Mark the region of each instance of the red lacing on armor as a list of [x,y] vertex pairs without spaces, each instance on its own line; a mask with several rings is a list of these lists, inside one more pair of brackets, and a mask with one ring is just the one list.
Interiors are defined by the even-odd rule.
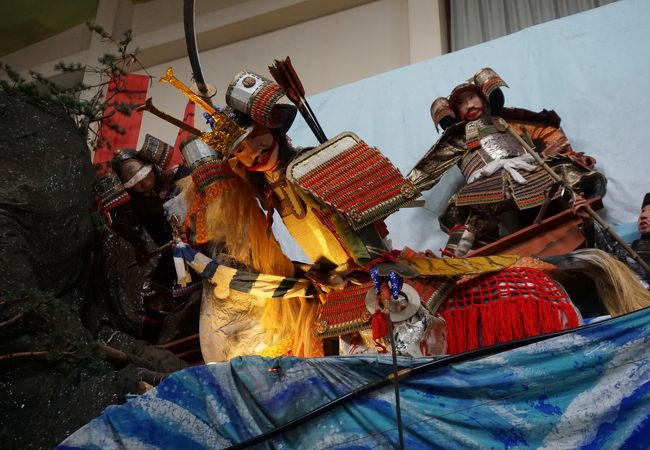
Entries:
[[444,249],[440,248],[439,251],[442,257],[455,257],[455,253],[450,250],[446,248]]
[[[452,227],[448,232],[448,235],[452,236],[451,235],[458,231],[467,232],[474,232],[471,227],[465,225],[457,224]],[[438,249],[442,257],[456,257],[455,252],[448,247],[444,249]],[[449,242],[447,245],[450,246]]]
[[395,262],[399,256],[400,258],[402,251],[396,249],[386,252],[380,256],[370,261],[364,266],[364,270],[368,271],[374,266],[379,263],[384,262]]
[[236,184],[241,183],[241,179],[235,176],[231,177],[225,176],[217,179],[218,182],[213,182],[200,190],[195,185],[195,189],[189,195],[190,200],[183,225],[184,229],[189,230],[192,226],[192,221],[194,220],[196,244],[204,244],[208,242],[206,209],[209,204],[232,189]]
[[449,230],[448,235],[450,235],[455,232],[460,230],[463,231],[473,232],[472,228],[468,226],[464,225],[456,224],[458,225],[455,225]]

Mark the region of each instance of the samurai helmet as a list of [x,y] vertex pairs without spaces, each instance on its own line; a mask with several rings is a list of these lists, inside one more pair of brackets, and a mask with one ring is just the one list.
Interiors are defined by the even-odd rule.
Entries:
[[140,158],[150,162],[162,169],[166,169],[171,161],[173,147],[159,139],[147,133],[142,147],[139,152]]
[[492,95],[502,87],[508,87],[505,81],[491,68],[483,68],[474,75],[474,82],[481,90],[485,98],[492,101]]
[[458,120],[456,114],[450,106],[449,101],[446,97],[438,97],[432,104],[430,108],[431,116],[434,123],[437,131],[439,124],[444,130]]
[[296,107],[290,104],[278,103],[285,95],[284,89],[276,83],[262,76],[247,70],[243,70],[237,74],[228,87],[226,94],[226,103],[235,110],[247,115],[254,121],[271,129],[280,129],[285,132],[289,129],[295,118],[297,111]]
[[141,154],[136,149],[129,148],[118,150],[111,161],[111,166],[115,174],[121,181],[123,187],[130,189],[149,175],[149,174],[155,167],[153,163],[147,159],[143,158]]
[[[158,173],[168,168],[172,155],[173,147],[159,139],[147,133],[143,145],[139,151],[131,148],[120,149],[114,156],[111,162],[112,169],[119,177],[126,188],[131,188],[136,184],[143,179],[153,170]],[[135,164],[135,160],[142,164]]]
[[476,92],[490,107],[493,113],[500,110],[504,104],[504,97],[501,87],[508,87],[504,80],[491,68],[482,68],[475,75],[466,82],[456,86],[452,91],[448,98],[442,97],[435,100],[431,107],[431,115],[437,130],[439,124],[444,130],[458,120],[454,108],[459,95],[464,92],[471,91]]

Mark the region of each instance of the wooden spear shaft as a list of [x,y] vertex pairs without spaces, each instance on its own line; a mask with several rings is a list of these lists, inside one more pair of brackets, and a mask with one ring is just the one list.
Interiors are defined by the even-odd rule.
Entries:
[[147,98],[144,104],[140,105],[136,107],[136,111],[141,112],[145,110],[172,124],[177,126],[182,129],[196,136],[201,136],[203,132],[180,120],[161,111],[154,106],[151,98]]
[[162,246],[144,256],[142,259],[131,263],[127,266],[127,268],[131,268],[136,266],[137,265],[142,261],[142,262],[147,261],[157,255],[161,253],[165,250],[169,248],[174,244],[174,243],[173,239]]
[[[531,148],[527,142],[503,119],[499,119],[500,123],[504,126],[511,135],[514,136],[527,153],[531,155],[536,161],[551,177],[555,181],[560,184],[566,189],[575,197],[575,193],[569,184],[552,169],[535,150]],[[617,242],[618,242],[627,253],[650,275],[650,267],[600,216],[589,205],[585,205],[583,208],[590,216],[594,220]]]

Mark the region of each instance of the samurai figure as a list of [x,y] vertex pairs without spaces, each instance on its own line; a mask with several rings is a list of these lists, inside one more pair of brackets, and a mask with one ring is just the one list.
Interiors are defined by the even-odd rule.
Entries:
[[253,72],[241,71],[231,82],[226,93],[226,102],[231,108],[225,112],[247,132],[246,136],[232,154],[236,170],[245,171],[268,211],[277,210],[288,230],[306,253],[315,263],[333,267],[339,266],[350,261],[362,265],[386,252],[387,248],[382,238],[380,226],[371,225],[356,233],[332,208],[316,201],[286,177],[287,166],[299,153],[291,144],[286,132],[293,122],[296,114],[296,106],[279,102],[284,96],[284,92],[279,85]]
[[[189,175],[189,169],[182,165],[170,166],[173,147],[148,134],[140,151],[128,148],[117,151],[111,162],[113,171],[100,179],[96,186],[104,212],[111,229],[133,246],[136,262],[142,264],[154,256],[160,255],[154,268],[149,275],[141,292],[145,313],[142,335],[153,343],[157,340],[166,314],[184,307],[192,293],[201,290],[201,280],[182,280],[179,285],[170,244],[173,238],[173,228],[166,218],[165,203],[173,199],[180,192],[175,184],[177,180]],[[149,253],[143,232],[148,234],[160,251]]]
[[[226,101],[229,106],[219,113],[221,121],[226,119],[244,132],[226,145],[210,141],[226,160],[222,163],[213,162],[215,175],[202,175],[205,157],[188,156],[193,152],[204,156],[209,149],[199,140],[190,141],[183,148],[184,155],[191,160],[193,185],[183,189],[189,205],[184,221],[185,228],[193,229],[198,242],[216,244],[217,252],[210,255],[226,265],[260,273],[289,277],[300,276],[300,270],[285,256],[268,228],[273,211],[277,210],[287,228],[314,263],[332,268],[350,261],[369,261],[375,256],[330,208],[315,201],[287,180],[285,173],[286,165],[299,153],[291,145],[286,133],[293,122],[297,111],[293,105],[279,103],[285,92],[274,82],[248,71],[242,71],[230,85],[226,93]],[[275,356],[289,352],[294,355],[317,356],[322,354],[322,343],[313,337],[314,319],[318,305],[317,300],[302,298],[286,298],[268,301],[253,295],[241,299],[237,293],[223,294],[220,303],[215,301],[206,290],[202,312],[202,348],[205,360],[223,360],[236,355],[254,353]],[[232,327],[229,323],[248,324],[243,329]],[[245,315],[238,312],[243,304],[247,304]],[[258,202],[268,211],[265,218]]]
[[[370,312],[354,319],[354,324],[341,317],[316,318],[322,302],[340,295],[344,301],[358,300],[347,291],[358,291],[360,285],[346,281],[347,274],[355,273],[354,280],[362,284],[363,295],[373,286],[366,268],[389,254],[389,249],[383,238],[382,219],[406,199],[416,195],[415,188],[375,149],[371,148],[352,133],[343,133],[314,149],[294,149],[286,133],[296,116],[295,106],[279,102],[286,94],[279,85],[251,71],[242,71],[232,81],[226,93],[228,107],[219,112],[221,122],[224,114],[241,130],[224,141],[206,140],[224,156],[228,167],[221,165],[219,176],[205,177],[197,172],[203,158],[190,157],[191,149],[204,146],[198,140],[183,147],[186,160],[196,160],[192,165],[194,188],[184,188],[189,204],[184,226],[195,229],[199,242],[221,243],[219,253],[210,256],[228,266],[276,276],[308,278],[318,289],[322,299],[297,297],[258,301],[253,294],[247,300],[226,286],[224,292],[205,290],[201,318],[201,344],[205,360],[222,360],[235,355],[254,353],[275,356],[289,352],[294,355],[315,356],[322,354],[321,338],[346,334],[346,327],[369,326]],[[419,326],[422,330],[405,334],[401,342],[414,341],[420,355],[439,352],[443,324],[418,306],[411,316],[402,320],[408,327]],[[287,229],[315,265],[294,264],[284,256],[267,228],[273,211],[277,211]],[[363,208],[356,208],[362,203],[352,202],[356,209],[341,207],[341,202],[325,200],[322,191],[307,182],[318,178],[320,173],[326,175],[325,187],[334,187],[347,201],[355,191],[351,178],[370,186],[366,192],[382,188],[382,196],[363,197]],[[358,165],[362,162],[370,167],[379,167],[383,176],[369,181],[359,175]],[[339,160],[331,160],[344,153],[350,156],[355,174],[341,172]],[[255,211],[258,200],[267,211],[266,219]],[[215,179],[201,194],[200,180]],[[219,133],[223,126],[217,123],[212,133]],[[327,169],[328,164],[336,164],[339,170]],[[421,336],[426,336],[427,345],[420,345]],[[247,305],[245,315],[240,314],[241,305]],[[230,170],[238,175],[234,181]],[[280,285],[275,294],[285,289]]]
[[[269,211],[276,209],[288,230],[303,250],[316,264],[305,274],[322,292],[322,302],[344,311],[358,299],[359,292],[365,293],[373,283],[369,278],[362,288],[344,278],[351,273],[356,273],[356,281],[361,283],[368,266],[381,266],[391,251],[384,237],[388,234],[382,219],[416,194],[415,189],[377,149],[370,147],[353,133],[344,132],[328,140],[315,149],[293,149],[286,133],[296,114],[295,106],[277,102],[285,94],[278,85],[250,71],[242,71],[232,81],[226,93],[226,101],[232,110],[227,113],[249,134],[233,152],[235,170],[243,170]],[[403,291],[411,290],[409,314],[397,318],[398,347],[402,353],[420,356],[440,353],[444,345],[444,322],[423,308],[416,290],[407,285]],[[343,335],[341,351],[345,353],[376,351],[369,334],[346,334],[346,327],[356,328],[356,321],[368,323],[371,313],[377,311],[374,299],[369,303],[367,314],[350,321],[347,315],[325,312],[321,306],[315,327],[317,337]],[[392,270],[405,270],[397,264],[387,264],[385,276]]]
[[431,114],[436,128],[443,127],[444,133],[407,176],[422,191],[428,190],[437,184],[445,173],[457,164],[467,182],[450,200],[445,211],[439,218],[441,229],[451,235],[442,255],[461,257],[472,249],[491,242],[541,220],[546,213],[556,213],[568,207],[562,198],[563,190],[542,167],[537,165],[532,155],[527,154],[515,137],[508,131],[510,127],[526,141],[573,188],[587,197],[604,196],[606,181],[604,176],[594,171],[595,159],[573,150],[560,126],[560,117],[553,111],[544,110],[536,113],[528,110],[504,107],[505,100],[502,88],[508,85],[493,69],[485,68],[477,72],[471,80],[455,87],[448,97],[437,98],[431,105]]

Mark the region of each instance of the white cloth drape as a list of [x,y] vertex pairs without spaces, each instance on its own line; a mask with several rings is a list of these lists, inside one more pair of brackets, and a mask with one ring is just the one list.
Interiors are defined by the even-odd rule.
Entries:
[[516,32],[524,28],[544,22],[584,11],[610,3],[617,0],[450,0],[451,42],[451,52]]

